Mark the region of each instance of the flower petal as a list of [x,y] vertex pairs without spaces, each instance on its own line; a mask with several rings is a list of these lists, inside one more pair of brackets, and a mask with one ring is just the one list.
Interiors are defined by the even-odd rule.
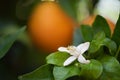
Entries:
[[85,56],[79,55],[78,60],[80,63],[85,63],[86,64],[90,63],[90,60],[87,60],[83,57]]
[[69,57],[67,60],[66,59],[63,65],[66,66],[70,64],[78,58],[74,56]]
[[60,47],[59,46],[58,51],[70,53],[70,51],[65,47]]
[[77,48],[76,48],[78,52],[80,52],[82,54],[86,51],[88,50],[90,43],[91,42],[87,42],[83,43],[77,46]]

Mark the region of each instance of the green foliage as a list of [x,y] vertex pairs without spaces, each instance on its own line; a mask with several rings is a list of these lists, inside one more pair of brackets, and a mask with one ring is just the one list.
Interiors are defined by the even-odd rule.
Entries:
[[18,31],[12,34],[1,37],[0,38],[0,59],[5,56],[5,55],[14,42],[17,38],[25,29],[25,27],[22,28]]
[[93,24],[94,34],[95,32],[95,34],[99,32],[104,31],[107,37],[110,37],[111,36],[111,32],[109,26],[107,22],[103,17],[98,15],[97,17],[96,15],[96,18]]
[[91,60],[90,64],[82,64],[80,65],[81,69],[81,75],[85,77],[87,79],[93,80],[98,78],[102,73],[103,71],[103,67],[101,63],[99,61],[95,60]]
[[55,80],[64,80],[68,78],[73,76],[77,76],[78,74],[78,77],[80,73],[80,69],[77,67],[73,65],[65,67],[63,67],[55,66],[53,70],[53,73]]
[[79,27],[76,27],[74,31],[73,40],[73,45],[77,46],[78,45],[83,42],[82,33]]
[[68,59],[69,55],[68,53],[60,52],[57,52],[53,53],[48,56],[47,57],[46,59],[48,64],[58,65],[59,66],[63,66],[63,63],[66,59],[67,57]]
[[[81,28],[75,28],[79,30],[79,32],[73,36],[75,36],[76,35],[81,38],[80,41],[76,40],[73,41],[78,41],[77,43],[73,43],[73,44],[77,44],[82,42],[89,41],[90,43],[90,45],[89,50],[82,56],[85,56],[91,62],[88,64],[84,64],[80,63],[76,60],[74,63],[67,66],[63,66],[64,61],[70,56],[68,53],[62,52],[55,52],[48,55],[46,59],[47,65],[45,65],[39,68],[32,72],[19,77],[20,80],[65,80],[67,79],[74,80],[74,76],[75,78],[77,75],[77,79],[80,80],[119,80],[120,78],[120,64],[116,58],[117,58],[119,53],[120,53],[120,47],[116,47],[119,46],[119,41],[120,34],[119,36],[120,27],[119,29],[120,21],[120,16],[119,18],[113,35],[111,40],[111,33],[108,25],[105,20],[105,19],[98,15],[93,25],[93,27],[90,27],[85,25],[80,27]],[[75,38],[73,39],[77,39],[79,38]]]
[[120,14],[118,20],[119,21],[117,21],[114,32],[112,36],[112,40],[114,40],[119,47],[120,43]]
[[117,50],[117,46],[115,42],[108,38],[105,38],[103,42],[106,47],[108,48],[111,55],[115,56],[116,50]]
[[75,1],[71,0],[59,0],[59,3],[64,10],[71,16],[76,19],[77,19],[77,5],[76,4],[80,1],[78,0],[73,0]]
[[[23,20],[27,20],[29,17],[35,6],[41,2],[41,0],[19,0],[16,6],[16,14],[17,18]],[[77,10],[76,12],[77,7],[76,9],[76,3],[80,0],[73,0],[75,1],[71,0],[59,0],[59,2],[58,2],[61,6],[68,14],[74,18],[78,17],[76,16],[77,12],[76,14]]]
[[105,46],[108,48],[111,55],[115,55],[115,54],[117,47],[116,43],[110,39],[105,37],[105,36],[104,32],[98,32],[100,33],[96,34],[94,38],[91,42],[90,48],[89,51],[90,53],[94,53],[98,51],[100,48],[100,47]]
[[53,80],[52,70],[52,66],[48,64],[44,65],[40,67],[32,72],[19,77],[19,80]]
[[103,72],[100,78],[98,79],[101,80],[119,80],[120,78],[120,65],[118,61],[117,61],[115,57],[110,56],[106,55],[107,56],[102,56],[104,57],[100,58],[100,62],[102,63],[103,67]]
[[92,41],[94,33],[93,34],[93,30],[90,26],[82,25],[81,26],[81,30],[82,36],[85,42],[88,41]]
[[18,19],[23,20],[27,20],[35,6],[36,5],[42,1],[38,0],[19,0],[16,6],[16,15]]

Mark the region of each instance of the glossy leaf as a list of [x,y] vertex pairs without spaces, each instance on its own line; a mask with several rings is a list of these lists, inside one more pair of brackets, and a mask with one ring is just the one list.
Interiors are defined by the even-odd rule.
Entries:
[[55,80],[65,80],[70,77],[75,76],[81,75],[80,74],[80,69],[78,67],[71,65],[72,66],[63,67],[55,66],[53,70],[53,73]]
[[105,56],[101,58],[100,61],[102,63],[103,67],[103,72],[99,79],[97,80],[119,80],[120,78],[120,65],[118,61],[117,62],[116,58],[109,56]]
[[14,42],[20,34],[21,33],[25,30],[25,27],[22,28],[18,31],[12,34],[4,36],[0,38],[0,59],[5,56],[5,55]]
[[102,31],[106,33],[104,34],[108,37],[112,36],[111,35],[111,32],[108,24],[107,23],[107,22],[103,17],[98,15],[97,17],[96,15],[96,18],[93,24],[94,33],[96,34],[97,33]]
[[99,32],[101,33],[96,34],[94,38],[91,43],[89,50],[90,53],[94,53],[98,51],[102,46],[106,46],[108,48],[111,55],[115,55],[115,54],[117,47],[116,43],[110,39],[105,37],[105,34],[103,32]]
[[59,66],[63,66],[64,61],[70,56],[68,53],[62,52],[56,52],[54,53],[53,53],[49,55],[48,55],[46,59],[48,64],[58,65]]
[[97,79],[102,73],[103,72],[103,68],[101,63],[99,61],[95,60],[90,60],[92,61],[88,64],[82,64],[80,65],[81,69],[81,76],[83,76],[88,80],[88,79],[91,80]]
[[93,30],[90,26],[82,25],[81,26],[81,30],[82,36],[85,42],[88,41],[92,41],[93,37],[94,33],[93,35]]
[[19,77],[19,80],[53,80],[52,70],[52,66],[48,64],[47,64],[45,65],[44,65],[38,68],[32,72],[25,74]]
[[114,56],[116,52],[117,48],[117,46],[115,42],[108,38],[105,38],[103,42],[103,43],[109,50],[109,52],[112,53],[110,54]]
[[119,47],[120,43],[120,14],[115,28],[114,32],[112,36],[112,40],[114,40]]
[[101,44],[105,38],[105,34],[103,32],[99,32],[101,33],[96,34],[90,45],[89,52],[92,53],[93,53],[100,49],[101,45]]

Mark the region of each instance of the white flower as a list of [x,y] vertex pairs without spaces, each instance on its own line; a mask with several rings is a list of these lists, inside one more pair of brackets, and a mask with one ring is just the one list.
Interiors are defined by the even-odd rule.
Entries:
[[91,42],[86,42],[84,43],[83,43],[77,46],[78,47],[74,46],[63,47],[59,47],[58,50],[58,51],[65,52],[69,53],[71,56],[66,60],[65,61],[63,65],[66,66],[70,64],[77,59],[79,59],[77,60],[81,63],[87,64],[90,63],[90,60],[86,60],[84,56],[83,55],[84,52],[88,50],[90,43]]

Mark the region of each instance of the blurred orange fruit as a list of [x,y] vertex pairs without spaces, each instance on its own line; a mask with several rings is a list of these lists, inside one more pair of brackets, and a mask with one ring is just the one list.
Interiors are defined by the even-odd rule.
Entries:
[[[90,16],[83,20],[81,24],[88,25],[92,26],[92,25],[95,20],[96,16],[95,15],[91,15],[93,16]],[[110,20],[105,18],[110,28],[111,32],[112,33],[113,33],[115,26],[115,24],[111,21]]]
[[29,19],[28,24],[28,31],[31,38],[34,44],[40,49],[46,52],[51,52],[56,51],[58,47],[63,46],[67,46],[71,44],[72,43],[73,35],[74,26],[75,26],[74,22],[61,8],[59,4],[53,1],[43,1],[43,2],[37,5],[34,9]]

